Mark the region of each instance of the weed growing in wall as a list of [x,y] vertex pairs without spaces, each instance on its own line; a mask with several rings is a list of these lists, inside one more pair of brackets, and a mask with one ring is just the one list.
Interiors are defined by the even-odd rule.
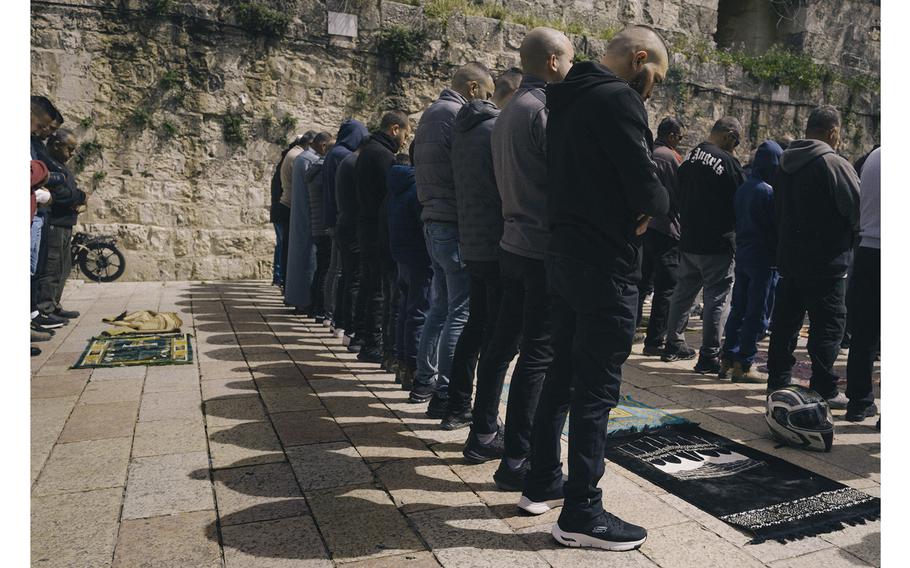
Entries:
[[246,136],[243,127],[243,118],[238,114],[228,113],[222,117],[222,128],[224,141],[233,146],[243,146],[246,142]]
[[418,60],[425,50],[427,37],[425,31],[421,29],[414,29],[401,26],[392,26],[382,30],[377,41],[377,48],[380,54],[387,56],[395,65],[411,62]]
[[282,12],[278,11],[258,2],[242,2],[233,7],[238,24],[249,31],[272,37],[279,37],[284,35],[290,23],[290,17]]
[[177,126],[169,120],[165,119],[161,124],[161,134],[163,138],[168,139],[172,138],[178,131]]
[[144,128],[147,126],[151,125],[151,115],[149,111],[143,108],[137,108],[129,115],[129,123],[139,128]]
[[80,143],[73,157],[74,169],[75,173],[80,173],[91,163],[100,156],[103,149],[102,145],[96,141],[88,141]]

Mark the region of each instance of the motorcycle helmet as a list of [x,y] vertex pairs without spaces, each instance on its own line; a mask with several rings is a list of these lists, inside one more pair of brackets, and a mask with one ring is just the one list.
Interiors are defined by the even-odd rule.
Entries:
[[829,452],[833,444],[834,428],[831,414],[827,401],[814,391],[797,385],[791,385],[775,391],[770,394],[767,401],[766,419],[772,436],[778,441],[788,445],[814,451]]

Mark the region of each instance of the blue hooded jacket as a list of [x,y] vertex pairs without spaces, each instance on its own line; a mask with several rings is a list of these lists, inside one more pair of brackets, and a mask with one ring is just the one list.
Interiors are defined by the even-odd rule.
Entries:
[[738,266],[750,268],[770,268],[776,266],[777,231],[774,210],[773,190],[769,183],[779,164],[783,149],[773,140],[767,140],[759,146],[749,175],[746,180],[737,190],[734,196],[734,205],[736,232],[736,262]]
[[430,261],[422,231],[420,216],[422,208],[418,200],[414,169],[412,166],[396,164],[392,166],[387,177],[388,201],[388,223],[389,245],[392,258],[397,263],[430,267]]
[[325,226],[331,228],[336,227],[337,215],[337,209],[335,187],[335,179],[338,166],[343,159],[359,147],[363,139],[367,137],[369,133],[367,127],[357,119],[346,119],[341,125],[337,134],[335,146],[329,151],[325,157],[323,165],[323,208]]

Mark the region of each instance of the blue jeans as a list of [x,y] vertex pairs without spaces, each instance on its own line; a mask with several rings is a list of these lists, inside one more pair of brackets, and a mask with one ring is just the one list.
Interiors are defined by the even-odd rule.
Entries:
[[42,228],[44,223],[44,218],[36,214],[31,223],[30,232],[30,273],[33,277],[36,273],[38,264],[40,248]]
[[429,312],[425,322],[418,349],[416,382],[426,385],[434,375],[438,376],[437,394],[442,398],[447,398],[455,347],[469,314],[470,277],[461,258],[458,242],[458,229],[456,224],[427,221],[423,229],[432,268],[432,289]]
[[730,313],[725,326],[725,339],[723,347],[724,358],[741,361],[744,368],[750,367],[757,351],[757,343],[768,327],[769,319],[768,302],[776,286],[778,278],[777,270],[763,267],[750,267],[737,264],[735,268],[735,276]]
[[283,222],[275,221],[273,224],[276,234],[276,242],[273,259],[273,284],[284,284],[285,268],[282,261],[284,245],[282,228]]
[[397,357],[399,361],[404,361],[407,367],[415,370],[417,366],[417,350],[429,307],[430,292],[432,273],[429,266],[417,264],[398,263],[397,283],[399,290],[398,318],[396,322],[395,339]]

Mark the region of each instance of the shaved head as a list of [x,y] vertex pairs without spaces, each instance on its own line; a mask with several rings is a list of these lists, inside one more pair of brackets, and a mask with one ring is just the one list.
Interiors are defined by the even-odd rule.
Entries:
[[454,73],[451,86],[453,90],[464,96],[467,100],[480,99],[488,99],[492,96],[494,88],[493,78],[489,69],[479,62],[472,62],[459,67]]
[[522,41],[520,48],[520,57],[523,72],[540,78],[550,82],[560,82],[568,72],[574,55],[574,46],[565,34],[557,30],[546,27],[538,27],[531,30]]
[[633,25],[627,27],[610,41],[601,62],[619,77],[625,80],[645,99],[649,98],[654,86],[662,82],[667,72],[669,64],[669,49],[663,37],[653,28],[643,25]]

